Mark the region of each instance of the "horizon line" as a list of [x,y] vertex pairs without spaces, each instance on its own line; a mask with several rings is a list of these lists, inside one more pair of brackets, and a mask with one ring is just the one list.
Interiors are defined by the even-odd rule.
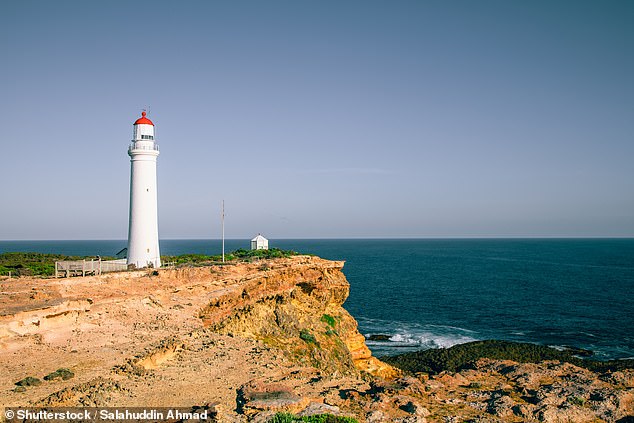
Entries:
[[[514,236],[501,236],[493,235],[491,236],[440,236],[420,237],[416,236],[406,237],[325,237],[310,237],[298,238],[294,237],[286,238],[267,238],[270,240],[291,240],[295,241],[308,240],[449,240],[454,239],[458,240],[471,239],[536,239],[634,239],[634,235],[600,235],[596,236],[588,235],[563,236],[559,235]],[[8,239],[0,240],[0,242],[44,242],[85,241],[123,241],[127,242],[127,239],[104,238],[90,238],[86,239]],[[173,238],[159,238],[159,241],[221,241],[223,238]],[[237,240],[241,241],[251,239],[251,237],[241,238],[225,238],[225,240]]]

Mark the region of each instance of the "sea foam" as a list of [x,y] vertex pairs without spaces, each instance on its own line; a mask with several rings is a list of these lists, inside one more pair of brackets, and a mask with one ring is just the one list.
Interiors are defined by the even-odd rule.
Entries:
[[[473,331],[453,326],[435,325],[426,325],[403,322],[394,322],[360,318],[359,322],[361,331],[366,337],[366,344],[375,355],[390,355],[423,349],[446,348],[459,344],[475,341],[479,339],[478,335]],[[388,340],[371,340],[372,335],[384,335]]]

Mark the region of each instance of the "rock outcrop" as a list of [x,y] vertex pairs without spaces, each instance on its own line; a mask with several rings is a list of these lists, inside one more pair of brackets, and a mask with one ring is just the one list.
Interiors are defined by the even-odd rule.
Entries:
[[342,306],[349,293],[349,284],[341,271],[344,262],[329,262],[312,259],[309,266],[293,266],[262,271],[241,280],[241,289],[218,298],[200,311],[199,315],[205,325],[217,333],[234,334],[260,340],[271,346],[287,351],[299,361],[307,360],[313,367],[338,375],[359,375],[359,371],[382,377],[395,377],[401,372],[373,357],[366,345],[364,336],[358,332],[356,321]]

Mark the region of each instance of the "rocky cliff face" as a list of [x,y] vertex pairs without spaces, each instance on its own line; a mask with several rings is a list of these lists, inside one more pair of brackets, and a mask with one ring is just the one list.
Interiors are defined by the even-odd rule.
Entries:
[[269,268],[269,264],[262,264],[260,272],[242,280],[240,290],[214,300],[200,311],[199,315],[205,325],[218,333],[238,335],[260,340],[266,344],[289,352],[291,357],[301,362],[307,361],[316,368],[338,375],[359,375],[360,370],[376,376],[393,377],[399,374],[397,370],[373,357],[365,343],[365,338],[357,331],[357,322],[342,306],[349,293],[349,284],[342,272],[343,262],[328,262],[311,258],[309,266],[294,266],[283,268]]

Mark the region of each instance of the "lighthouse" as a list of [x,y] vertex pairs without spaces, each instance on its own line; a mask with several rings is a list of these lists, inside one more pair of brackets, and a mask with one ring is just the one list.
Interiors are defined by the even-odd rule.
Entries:
[[134,264],[137,268],[150,267],[157,268],[161,266],[158,236],[157,187],[157,179],[156,168],[159,149],[154,139],[154,123],[146,117],[146,113],[144,110],[141,117],[134,122],[133,138],[128,149],[128,154],[131,160],[130,199],[127,263]]

